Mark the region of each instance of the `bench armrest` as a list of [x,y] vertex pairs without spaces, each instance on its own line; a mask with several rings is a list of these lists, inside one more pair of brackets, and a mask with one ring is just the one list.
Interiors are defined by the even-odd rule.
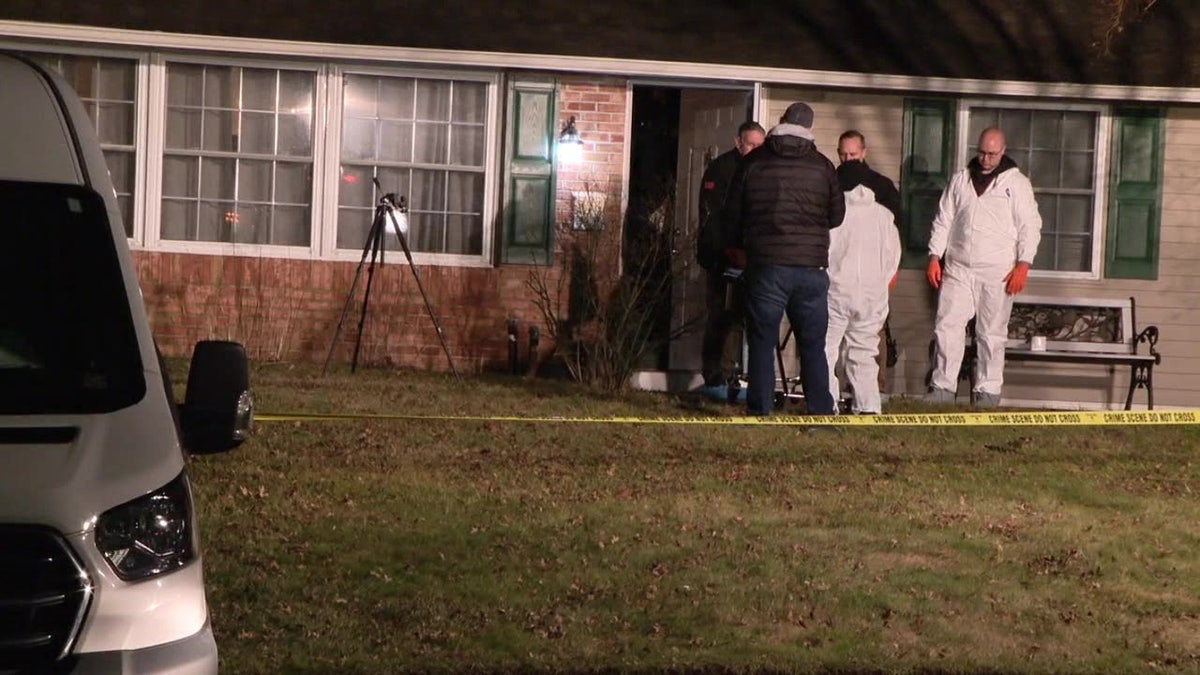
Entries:
[[1134,339],[1132,345],[1134,353],[1137,353],[1138,345],[1144,343],[1148,345],[1148,350],[1150,355],[1154,356],[1156,365],[1161,363],[1161,356],[1157,351],[1155,347],[1159,338],[1159,329],[1154,325],[1144,328]]

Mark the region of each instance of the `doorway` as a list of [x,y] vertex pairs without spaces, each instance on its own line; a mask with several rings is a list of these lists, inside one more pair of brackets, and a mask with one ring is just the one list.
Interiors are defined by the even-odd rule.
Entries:
[[662,263],[673,276],[669,307],[664,307],[654,331],[664,344],[642,367],[656,373],[644,373],[637,384],[645,388],[677,391],[690,390],[701,383],[701,349],[705,311],[705,272],[695,261],[700,179],[714,157],[732,148],[739,124],[754,117],[755,97],[752,89],[646,85],[634,85],[630,161],[629,213],[626,236],[640,236],[647,227],[670,227],[669,259]]

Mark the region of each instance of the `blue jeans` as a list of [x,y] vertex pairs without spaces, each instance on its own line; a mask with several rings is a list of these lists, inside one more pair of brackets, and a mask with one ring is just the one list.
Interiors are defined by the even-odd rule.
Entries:
[[834,414],[834,402],[829,389],[829,375],[825,352],[825,344],[828,321],[828,275],[823,268],[777,265],[750,265],[744,274],[749,360],[747,372],[749,380],[747,396],[748,412],[753,415],[768,415],[772,409],[775,389],[775,358],[781,320],[785,311],[795,335],[801,370],[801,380],[808,414]]

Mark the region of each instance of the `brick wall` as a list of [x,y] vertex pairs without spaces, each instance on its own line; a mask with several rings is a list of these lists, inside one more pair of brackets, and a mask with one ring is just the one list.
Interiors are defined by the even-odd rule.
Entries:
[[[194,342],[201,339],[231,339],[243,342],[254,359],[323,362],[330,349],[359,262],[220,256],[137,251],[135,258],[152,327],[163,351],[169,355],[188,355]],[[540,326],[542,353],[552,350],[548,333],[527,283],[532,271],[546,272],[552,289],[561,275],[563,241],[568,239],[573,194],[591,185],[604,185],[620,194],[624,187],[627,90],[625,81],[578,77],[560,80],[560,104],[563,120],[573,114],[586,145],[580,162],[559,167],[557,209],[562,232],[555,258],[557,266],[548,270],[524,265],[499,265],[490,269],[416,265],[458,371],[467,373],[508,368],[507,319],[519,321],[521,360],[527,360],[528,327]],[[359,365],[388,365],[447,371],[447,360],[413,274],[403,256],[395,254],[376,272],[361,342]],[[332,364],[349,364],[358,330],[365,269],[332,353]],[[608,222],[620,225],[620,199],[612,201]]]

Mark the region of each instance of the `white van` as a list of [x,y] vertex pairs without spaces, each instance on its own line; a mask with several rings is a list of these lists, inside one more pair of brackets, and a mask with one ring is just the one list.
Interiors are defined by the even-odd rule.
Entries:
[[216,452],[234,447],[250,432],[252,409],[245,352],[234,342],[202,342],[194,350],[184,403],[176,407],[167,375],[152,338],[111,180],[90,120],[80,100],[60,77],[15,55],[0,53],[0,673],[216,673],[217,653],[206,603],[198,535],[183,451]]

